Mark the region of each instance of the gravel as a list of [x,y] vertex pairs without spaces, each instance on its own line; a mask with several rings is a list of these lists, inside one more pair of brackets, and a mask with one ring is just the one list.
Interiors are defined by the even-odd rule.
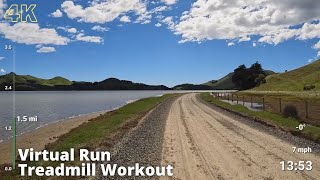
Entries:
[[215,110],[228,116],[245,124],[260,130],[268,134],[276,137],[286,142],[293,144],[297,147],[309,147],[312,149],[312,153],[316,154],[320,154],[320,144],[317,143],[306,139],[295,136],[288,132],[286,132],[278,128],[267,125],[250,118],[239,115],[216,106],[215,105],[205,101],[198,95],[197,98],[198,98],[200,102],[202,102]]
[[[127,133],[114,147],[110,150],[101,149],[111,153],[111,162],[104,162],[104,164],[115,164],[126,167],[133,166],[138,163],[142,166],[160,166],[161,162],[162,146],[166,121],[170,108],[172,104],[176,98],[172,98],[167,100],[159,105],[147,114],[141,122],[134,128]],[[127,177],[122,177],[118,176],[112,177],[103,177],[100,171],[100,165],[96,167],[99,174],[95,179],[159,179],[156,177],[133,177],[135,176]]]

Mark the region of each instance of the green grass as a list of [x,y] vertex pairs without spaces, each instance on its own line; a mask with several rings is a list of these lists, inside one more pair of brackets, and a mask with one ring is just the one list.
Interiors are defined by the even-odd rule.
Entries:
[[271,75],[266,78],[267,83],[260,86],[253,89],[253,90],[260,91],[303,91],[304,87],[305,84],[310,85],[315,85],[315,89],[313,90],[319,91],[320,89],[320,60],[319,60],[312,63],[297,69],[284,73]]
[[220,79],[216,81],[212,81],[202,84],[205,85],[212,87],[216,89],[235,89],[236,87],[236,86],[232,81],[232,79],[233,73],[229,73],[229,74]]
[[[72,85],[73,83],[74,82],[70,81],[69,80],[62,77],[55,77],[51,79],[44,79],[38,78],[28,75],[15,75],[15,82],[18,84],[27,84],[40,85],[47,86],[66,85]],[[0,84],[7,82],[8,83],[12,83],[13,79],[13,73],[11,73],[6,75],[0,76]]]
[[97,118],[92,121],[88,123],[83,125],[69,133],[61,140],[54,144],[53,150],[58,151],[62,151],[67,150],[71,148],[90,147],[94,149],[97,144],[98,143],[109,134],[115,131],[121,127],[128,119],[132,119],[137,118],[149,111],[158,104],[171,97],[176,95],[165,95],[160,97],[154,97],[143,99],[127,105],[111,113],[107,113],[107,114]]
[[303,101],[316,102],[320,102],[320,91],[261,91],[249,90],[245,90],[247,91],[242,91],[236,92],[237,95],[242,96],[246,96],[272,98],[282,98],[283,100],[292,101]]
[[201,93],[201,98],[208,102],[213,104],[224,109],[239,113],[243,115],[248,116],[252,118],[256,118],[266,123],[280,128],[285,131],[290,132],[295,135],[307,138],[314,141],[319,142],[320,140],[320,127],[309,125],[302,131],[298,131],[296,128],[300,123],[297,119],[291,118],[286,118],[278,114],[273,113],[265,111],[262,111],[258,112],[249,110],[247,107],[240,105],[232,105],[228,103],[219,100],[215,98],[208,93]]
[[[232,81],[232,76],[235,74],[232,72],[227,75],[216,81],[210,81],[206,83],[205,83],[201,85],[206,85],[212,87],[214,89],[223,89],[228,90],[235,89],[239,89]],[[269,70],[264,70],[264,71],[267,76],[269,75],[274,74],[274,72]]]
[[[90,150],[94,150],[99,147],[103,146],[104,139],[111,138],[111,135],[121,130],[127,131],[130,127],[131,128],[138,124],[138,120],[148,112],[159,104],[173,97],[178,96],[178,94],[167,94],[160,97],[153,97],[142,99],[124,106],[114,111],[105,114],[93,119],[87,123],[83,124],[66,134],[61,137],[55,142],[49,145],[44,149],[51,151],[68,151],[73,147],[77,153],[79,149],[84,148]],[[45,162],[30,162],[28,166],[56,166],[60,164],[60,162]],[[68,162],[64,164],[68,165],[78,165],[81,163],[77,161],[73,162]],[[134,123],[133,126],[127,127],[128,123]],[[18,177],[18,172],[14,172],[14,176]],[[4,176],[10,178],[13,174]],[[76,161],[78,156],[76,152],[75,157]],[[37,179],[35,176],[33,179]]]

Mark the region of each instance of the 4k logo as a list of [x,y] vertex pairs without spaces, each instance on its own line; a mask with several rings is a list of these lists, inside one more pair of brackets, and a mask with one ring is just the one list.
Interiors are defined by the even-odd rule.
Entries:
[[33,22],[33,23],[37,22],[37,19],[34,13],[34,10],[36,7],[35,3],[30,5],[22,4],[20,6],[17,4],[12,4],[9,8],[4,15],[4,18],[11,21],[12,22]]

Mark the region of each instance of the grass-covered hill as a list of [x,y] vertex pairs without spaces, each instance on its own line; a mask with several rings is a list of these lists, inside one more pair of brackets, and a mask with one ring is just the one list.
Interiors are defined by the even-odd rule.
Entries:
[[9,73],[0,77],[0,84],[3,85],[1,88],[2,89],[4,85],[12,85],[13,83],[13,77],[15,77],[15,81],[16,87],[17,90],[21,89],[30,90],[34,90],[38,88],[49,88],[57,86],[68,86],[73,84],[73,82],[61,77],[55,77],[51,79],[43,79],[35,77],[28,75],[17,75],[13,73]]
[[[215,81],[210,81],[206,83],[202,84],[203,85],[209,86],[213,89],[222,90],[228,90],[239,89],[232,81],[232,77],[234,74],[234,72],[232,72],[220,79]],[[264,70],[265,75],[268,76],[274,74],[274,72],[269,70]]]
[[234,72],[230,73],[222,78],[218,80],[209,81],[209,82],[202,84],[205,85],[206,85],[212,88],[213,89],[223,90],[228,89],[237,89],[236,85],[232,82],[232,77],[234,73],[232,73]]
[[140,83],[134,83],[130,81],[121,80],[114,78],[110,78],[100,82],[81,82],[71,81],[62,77],[55,77],[51,79],[44,79],[35,77],[28,75],[17,75],[13,73],[9,73],[0,77],[0,90],[4,90],[6,86],[13,86],[13,79],[15,76],[15,89],[19,91],[23,91],[50,90],[166,90],[170,88],[160,85],[158,86],[148,85]]
[[261,85],[260,86],[253,89],[253,90],[264,91],[294,91],[315,90],[320,90],[320,60],[319,60],[307,65],[294,70],[283,73],[270,75],[266,79],[266,83]]

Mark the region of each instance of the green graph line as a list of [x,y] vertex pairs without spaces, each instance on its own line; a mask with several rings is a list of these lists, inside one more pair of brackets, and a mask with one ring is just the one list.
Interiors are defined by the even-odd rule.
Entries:
[[12,151],[12,166],[14,171],[16,167],[16,120],[17,119],[13,118],[13,122],[11,123],[13,123],[12,128],[13,126],[12,133],[13,131],[13,136]]

